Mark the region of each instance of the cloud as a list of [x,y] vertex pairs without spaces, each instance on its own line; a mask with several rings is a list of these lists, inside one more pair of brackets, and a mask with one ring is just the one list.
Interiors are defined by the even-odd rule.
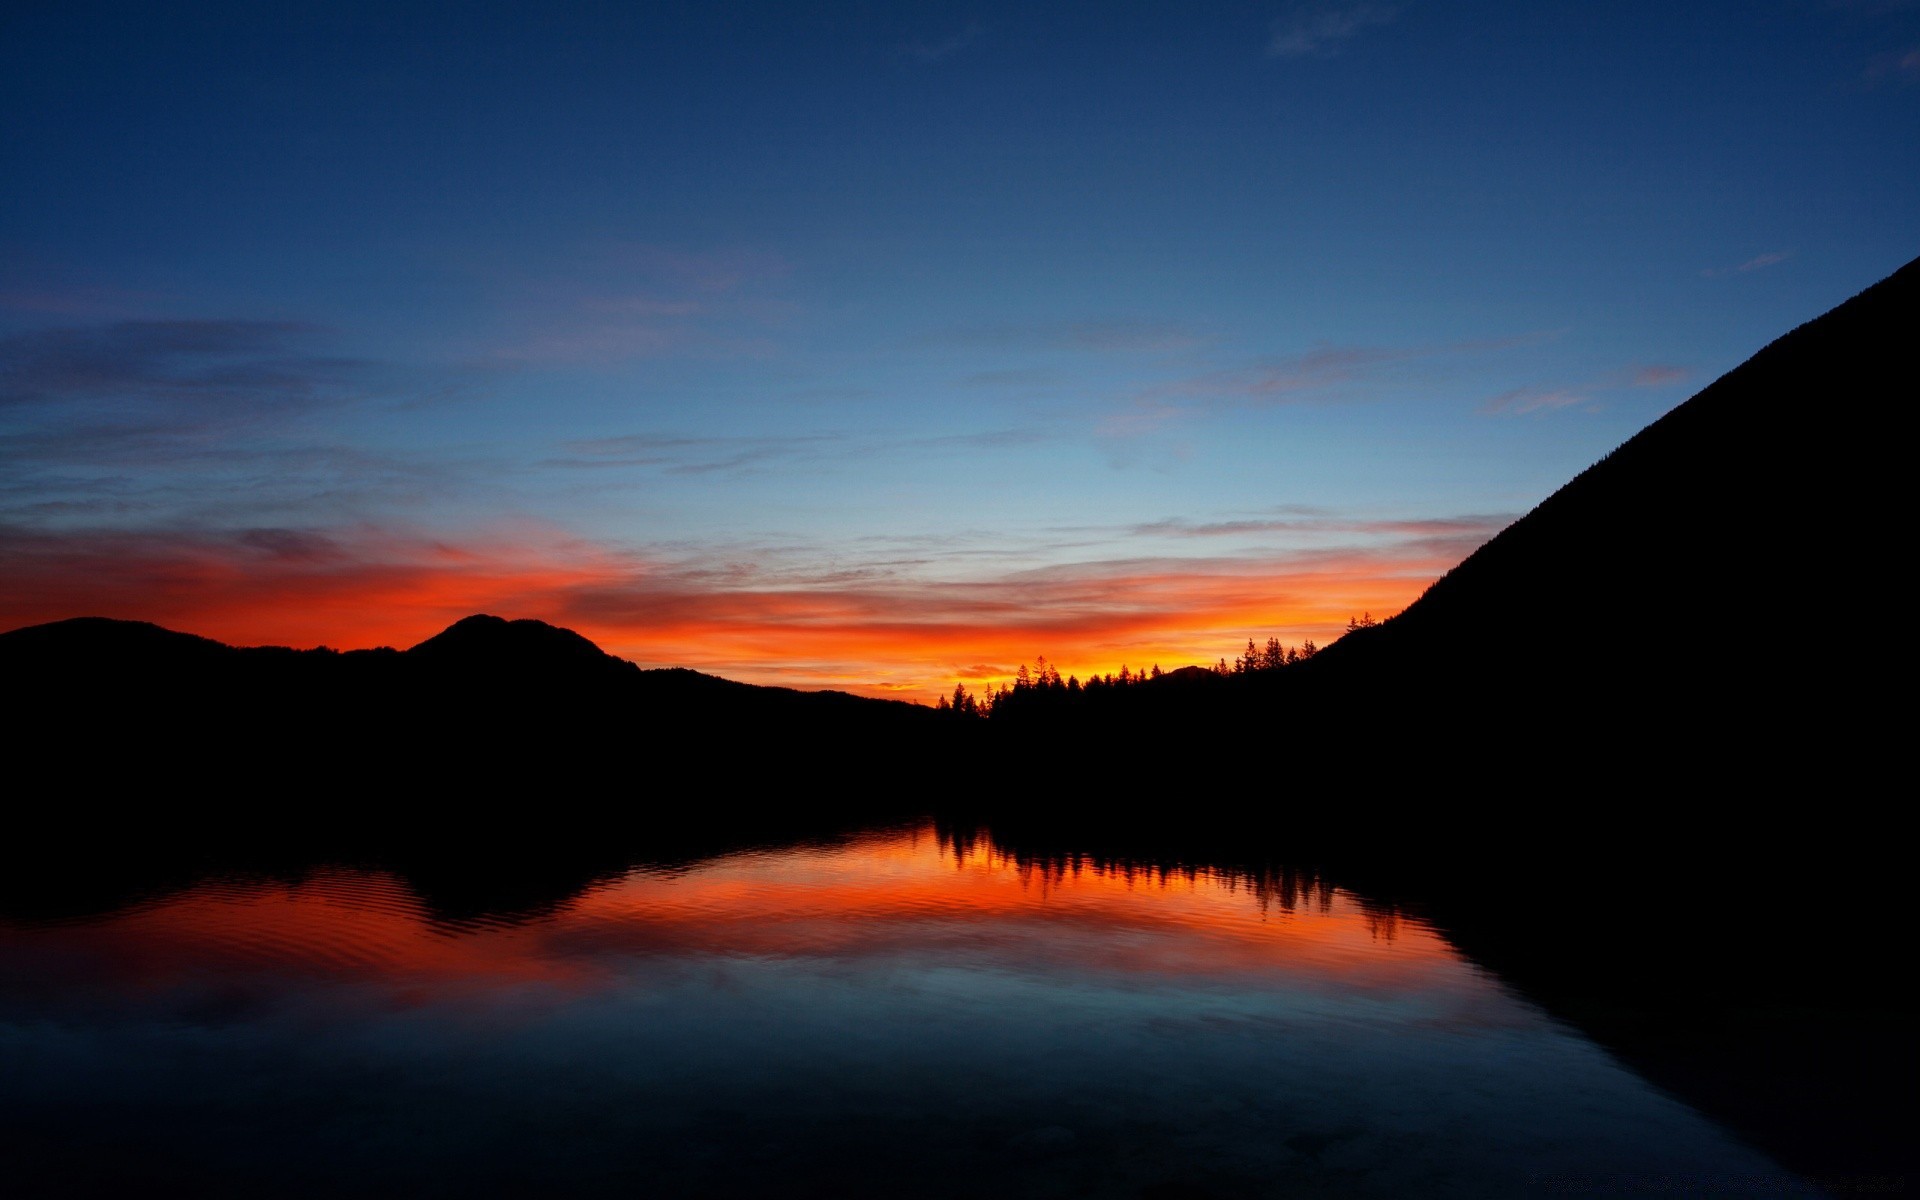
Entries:
[[165,299],[159,294],[112,287],[92,286],[55,286],[51,287],[0,287],[0,310],[70,318],[102,319],[112,317],[125,317],[151,308]]
[[570,441],[563,445],[569,455],[545,460],[539,465],[569,469],[656,468],[668,474],[693,475],[738,470],[775,462],[818,457],[846,443],[846,434],[825,433],[808,435],[743,437],[691,437],[656,434],[636,434]]
[[1135,535],[1198,538],[1268,534],[1326,534],[1422,538],[1468,536],[1484,541],[1513,521],[1518,514],[1507,513],[1438,518],[1390,519],[1353,519],[1322,516],[1275,519],[1248,519],[1197,523],[1178,518],[1134,525],[1129,531]]
[[1065,378],[1059,371],[1048,368],[1010,368],[977,372],[965,376],[959,381],[963,386],[987,388],[1022,388],[1056,386]]
[[689,330],[636,322],[603,321],[590,323],[574,322],[534,334],[513,344],[501,347],[494,356],[503,360],[540,364],[615,364],[641,358],[656,357],[686,346],[693,340]]
[[1776,251],[1761,254],[1734,266],[1728,267],[1703,269],[1702,277],[1713,278],[1734,274],[1742,274],[1764,269],[1788,260],[1792,257],[1793,251]]
[[1299,4],[1272,23],[1267,52],[1269,56],[1281,58],[1332,57],[1338,53],[1343,44],[1370,28],[1390,23],[1398,14],[1400,6],[1371,0],[1325,0],[1319,3]]
[[1416,352],[1373,347],[1328,345],[1246,370],[1190,381],[1173,389],[1194,394],[1233,394],[1264,403],[1283,403],[1310,393],[1322,392],[1335,385],[1355,381],[1373,367],[1412,356]]
[[1870,17],[1877,17],[1907,10],[1920,5],[1920,0],[1829,0],[1829,7],[1837,10],[1857,12]]
[[720,296],[787,276],[793,265],[781,255],[748,247],[731,247],[695,250],[644,242],[614,241],[583,248],[580,272],[654,292],[671,295]]
[[1154,432],[1170,422],[1194,412],[1220,407],[1223,401],[1234,406],[1264,406],[1329,400],[1342,385],[1354,383],[1379,365],[1415,356],[1419,351],[1371,347],[1323,345],[1293,356],[1268,360],[1243,368],[1211,372],[1157,385],[1138,393],[1130,407],[1105,417],[1098,430],[1105,437],[1128,437]]
[[285,528],[256,528],[242,531],[237,538],[240,544],[258,551],[269,558],[283,562],[312,563],[337,560],[344,554],[337,541],[324,534]]
[[749,681],[934,698],[960,677],[984,679],[1043,653],[1075,673],[1214,661],[1250,637],[1329,641],[1356,611],[1395,612],[1491,533],[1495,518],[1349,522],[1353,537],[1332,537],[1341,521],[1329,516],[1319,545],[1248,554],[1107,556],[1038,566],[983,567],[967,556],[969,538],[926,539],[917,553],[877,544],[863,557],[846,546],[618,547],[576,539],[556,528],[527,524],[472,530],[462,536],[368,525],[46,529],[0,525],[0,629],[85,614],[149,620],[238,644],[411,645],[473,611],[541,618],[574,627],[611,651],[650,666],[683,665]]
[[1297,354],[1261,360],[1238,368],[1218,370],[1160,383],[1135,393],[1131,405],[1104,417],[1097,431],[1104,437],[1123,438],[1155,433],[1174,420],[1220,410],[1295,404],[1321,404],[1373,399],[1372,389],[1385,381],[1405,382],[1430,376],[1438,370],[1434,360],[1458,356],[1492,353],[1532,345],[1559,337],[1562,331],[1548,330],[1496,338],[1466,340],[1435,345],[1387,346],[1320,344]]
[[468,611],[535,608],[569,585],[593,577],[594,553],[550,530],[548,540],[525,529],[489,532],[468,545],[425,535],[364,527],[224,530],[189,526],[139,530],[102,528],[56,532],[0,524],[0,571],[11,583],[0,599],[0,628],[87,614],[153,621],[239,644],[409,645]]
[[965,434],[938,435],[929,437],[910,439],[901,444],[911,447],[938,448],[951,447],[969,449],[1003,449],[1036,445],[1054,440],[1058,435],[1045,429],[1030,427],[1013,427]]
[[123,321],[100,325],[39,330],[0,337],[0,407],[72,401],[161,402],[201,409],[298,405],[338,397],[361,362],[300,353],[296,346],[317,330],[300,323],[241,320],[171,320],[167,321]]
[[1345,385],[1382,378],[1389,367],[1453,356],[1494,352],[1536,344],[1559,336],[1559,331],[1543,331],[1501,338],[1469,340],[1443,344],[1400,347],[1322,344],[1293,355],[1269,359],[1238,369],[1211,373],[1169,383],[1150,390],[1148,396],[1231,397],[1244,402],[1264,405],[1324,399]]
[[1920,81],[1920,46],[1875,55],[1869,61],[1863,74],[1870,84],[1877,84],[1890,79],[1901,85],[1911,85]]
[[1689,368],[1665,364],[1645,364],[1632,369],[1631,380],[1632,386],[1645,388],[1669,386],[1682,382],[1691,376],[1693,372]]
[[590,296],[581,300],[581,307],[587,311],[639,317],[679,317],[696,315],[708,307],[702,302],[688,299],[668,300],[642,295],[621,296]]
[[392,367],[306,352],[316,329],[293,321],[197,320],[117,322],[87,327],[38,330],[0,338],[0,519],[60,519],[103,504],[119,512],[205,521],[227,512],[250,512],[257,526],[285,520],[293,510],[334,511],[362,502],[401,502],[444,492],[451,475],[465,468],[450,459],[384,454],[339,443],[318,418],[372,398],[396,380]]
[[1592,405],[1597,409],[1596,396],[1631,389],[1650,389],[1670,387],[1682,383],[1694,374],[1694,369],[1671,364],[1652,363],[1630,365],[1578,384],[1558,386],[1527,386],[1510,389],[1486,400],[1480,407],[1481,413],[1514,415]]
[[697,251],[636,242],[612,241],[576,246],[536,266],[485,270],[490,291],[504,296],[502,318],[511,331],[468,352],[481,361],[595,366],[684,353],[724,356],[761,355],[772,349],[758,331],[779,319],[786,309],[768,294],[791,270],[782,257],[744,247]]
[[1482,405],[1480,411],[1484,413],[1500,413],[1521,414],[1538,411],[1560,409],[1586,403],[1591,398],[1584,390],[1523,387],[1507,391],[1491,398]]
[[742,471],[777,463],[815,462],[927,450],[994,450],[1034,445],[1054,439],[1058,434],[1037,427],[1016,427],[975,432],[913,437],[878,434],[860,435],[838,432],[768,436],[697,437],[658,433],[645,433],[576,440],[562,444],[567,454],[542,460],[541,466],[568,469],[653,469],[667,474],[690,475]]
[[1208,339],[1188,327],[1176,323],[1121,319],[1110,319],[1017,326],[998,326],[957,330],[939,339],[973,347],[996,349],[1023,349],[1079,353],[1163,353],[1192,349],[1205,344]]
[[95,511],[109,511],[149,521],[219,522],[233,520],[253,523],[312,521],[370,509],[413,506],[469,491],[482,478],[497,496],[504,490],[503,463],[389,454],[342,445],[276,438],[265,441],[228,437],[191,424],[124,426],[89,424],[0,435],[0,520],[60,521]]
[[985,31],[979,24],[973,23],[952,35],[931,41],[919,40],[903,45],[900,49],[905,56],[924,63],[931,63],[943,60],[966,49],[975,43]]

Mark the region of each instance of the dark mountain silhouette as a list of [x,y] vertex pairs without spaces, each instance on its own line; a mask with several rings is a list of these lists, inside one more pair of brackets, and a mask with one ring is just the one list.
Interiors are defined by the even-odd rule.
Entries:
[[464,668],[557,671],[572,669],[637,671],[634,665],[610,655],[579,633],[532,619],[510,620],[480,613],[463,619],[407,651],[411,657]]
[[0,635],[0,646],[10,666],[18,667],[29,663],[70,666],[74,664],[111,665],[134,659],[170,658],[180,662],[221,658],[233,654],[233,648],[213,640],[170,630],[151,623],[92,617],[82,617],[19,629]]
[[1014,707],[997,743],[1005,776],[1025,783],[1072,753],[1095,783],[1044,795],[1022,785],[954,811],[1046,847],[1124,846],[1140,858],[1230,861],[1264,851],[1320,864],[1375,895],[1410,897],[1461,948],[1649,1073],[1800,1168],[1870,1184],[1859,1172],[1902,1173],[1911,1163],[1912,990],[1904,981],[1904,901],[1912,851],[1890,832],[1886,781],[1905,777],[1903,710],[1885,696],[1910,659],[1895,619],[1854,620],[1901,534],[1894,491],[1906,451],[1885,426],[1912,371],[1910,346],[1920,309],[1920,261],[1765,348],[1590,468],[1447,575],[1398,618],[1351,632],[1311,659],[1281,671],[1221,677],[1216,687],[1129,689],[1055,713],[1040,703]]
[[1315,686],[1399,709],[1392,733],[1458,748],[1462,734],[1493,746],[1522,737],[1541,741],[1559,763],[1570,753],[1618,777],[1658,761],[1663,773],[1724,780],[1727,769],[1777,782],[1783,770],[1823,780],[1858,775],[1861,759],[1818,743],[1888,732],[1888,713],[1869,686],[1878,666],[1903,655],[1877,630],[1884,559],[1896,548],[1897,486],[1906,452],[1886,426],[1912,376],[1912,340],[1920,310],[1920,260],[1774,342],[1596,463],[1451,571],[1397,618],[1345,635],[1310,665]]
[[1595,464],[1447,574],[1397,618],[1349,633],[1282,681],[1264,715],[1308,735],[1365,792],[1400,794],[1401,803],[1367,802],[1371,826],[1333,818],[1330,854],[1419,897],[1454,942],[1673,1088],[1755,1136],[1790,1163],[1821,1172],[1902,1172],[1910,1166],[1911,995],[1898,954],[1911,851],[1887,832],[1886,781],[1904,777],[1902,709],[1885,696],[1911,660],[1897,621],[1874,612],[1883,560],[1900,545],[1905,449],[1886,426],[1912,376],[1912,339],[1920,313],[1920,259],[1860,295],[1775,341]]
[[[329,821],[355,806],[382,808],[383,823],[440,811],[457,789],[573,790],[573,808],[656,793],[664,786],[725,789],[809,769],[838,780],[853,762],[877,772],[929,752],[932,712],[906,703],[741,684],[682,669],[647,671],[605,653],[581,635],[541,622],[474,615],[406,651],[239,648],[141,623],[84,618],[0,633],[0,674],[18,703],[11,731],[45,768],[70,765],[100,787],[140,788],[160,779],[196,781],[203,807],[223,808],[236,792],[328,793]],[[398,806],[374,797],[406,793]]]

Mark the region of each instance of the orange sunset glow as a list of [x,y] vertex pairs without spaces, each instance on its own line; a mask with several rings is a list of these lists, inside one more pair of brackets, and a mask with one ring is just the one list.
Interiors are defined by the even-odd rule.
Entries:
[[1065,674],[1090,675],[1231,661],[1248,639],[1330,643],[1355,614],[1396,612],[1498,527],[1487,520],[1456,529],[1389,531],[1379,544],[1305,551],[1279,557],[1134,558],[1044,566],[995,576],[942,580],[875,570],[825,577],[811,570],[694,563],[620,552],[548,530],[517,528],[471,544],[363,533],[335,539],[98,536],[36,539],[14,533],[7,548],[16,568],[0,603],[0,623],[11,628],[80,614],[145,620],[232,644],[405,648],[476,612],[556,622],[645,667],[683,666],[744,681],[932,702],[962,680],[972,689],[1010,681],[1019,665],[1043,655]]

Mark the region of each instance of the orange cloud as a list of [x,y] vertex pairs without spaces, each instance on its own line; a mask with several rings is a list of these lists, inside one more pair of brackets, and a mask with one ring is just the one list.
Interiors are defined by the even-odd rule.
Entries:
[[609,651],[647,666],[685,666],[746,681],[932,701],[962,678],[976,686],[1009,678],[1019,664],[1044,654],[1064,672],[1082,675],[1230,660],[1247,638],[1329,642],[1357,612],[1396,612],[1494,531],[1491,521],[1370,522],[1359,546],[1267,555],[1123,558],[956,579],[901,574],[887,569],[826,570],[648,558],[532,526],[496,530],[463,542],[379,530],[57,534],[0,531],[1,626],[9,628],[82,614],[146,620],[236,644],[409,646],[473,612],[545,619],[577,630]]

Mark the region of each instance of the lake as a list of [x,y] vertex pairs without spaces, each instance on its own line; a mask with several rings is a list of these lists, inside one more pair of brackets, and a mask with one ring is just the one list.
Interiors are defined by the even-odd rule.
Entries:
[[923,822],[838,838],[603,872],[579,889],[502,911],[429,900],[392,872],[344,867],[206,878],[91,915],[0,921],[0,1100],[13,1196],[189,1192],[196,1195],[1021,1196],[1139,1197],[1790,1194],[1801,1190],[1782,1170],[1466,960],[1422,920],[1329,886],[1310,872],[1134,869],[1072,858],[1041,863]]

